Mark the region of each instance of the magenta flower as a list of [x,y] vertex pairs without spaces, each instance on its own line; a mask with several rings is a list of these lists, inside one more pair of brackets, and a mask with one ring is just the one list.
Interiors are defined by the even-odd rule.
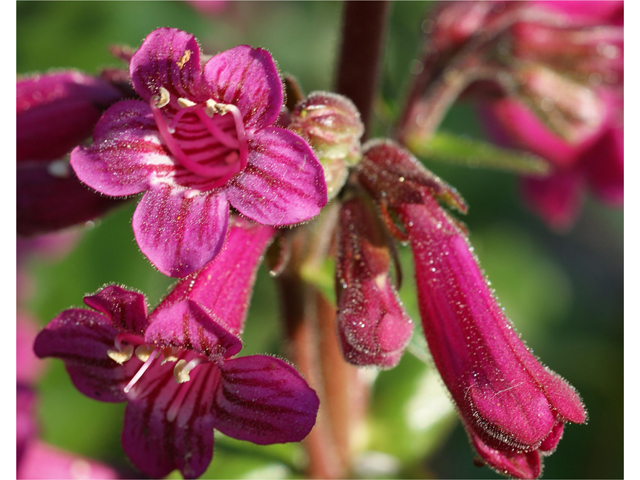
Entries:
[[177,29],[161,28],[151,33],[131,59],[130,74],[134,88],[144,101],[125,101],[112,106],[99,121],[94,132],[94,143],[88,147],[78,147],[71,153],[71,164],[82,181],[102,193],[113,196],[126,196],[146,191],[133,217],[134,234],[141,250],[162,273],[172,276],[184,276],[202,267],[221,250],[227,230],[230,204],[243,215],[262,224],[280,226],[303,222],[317,215],[327,200],[322,168],[310,147],[303,139],[290,131],[272,126],[278,117],[283,103],[283,89],[276,67],[268,51],[239,46],[211,58],[205,65],[201,65],[199,46],[193,36]]
[[413,249],[420,312],[424,331],[432,358],[455,403],[471,441],[482,458],[497,471],[520,478],[537,478],[541,471],[541,456],[552,453],[560,440],[565,422],[585,423],[586,412],[576,391],[564,380],[539,362],[522,342],[493,296],[482,273],[466,236],[460,227],[438,203],[438,197],[461,209],[464,205],[455,191],[427,171],[407,152],[392,143],[370,142],[364,149],[360,180],[374,198],[397,214]]
[[122,440],[124,450],[138,468],[149,476],[161,478],[178,468],[186,478],[199,477],[212,459],[213,429],[238,439],[264,444],[301,441],[314,425],[319,403],[318,397],[291,365],[279,359],[263,355],[230,358],[242,349],[239,338],[258,261],[274,233],[272,227],[251,225],[240,220],[230,230],[227,246],[214,261],[200,271],[181,281],[153,312],[148,315],[144,295],[116,286],[108,286],[84,301],[94,310],[72,309],[63,311],[38,336],[33,349],[39,357],[53,356],[63,359],[74,384],[82,393],[97,400],[112,402],[128,401]]
[[[523,60],[543,62],[556,69],[572,71],[589,79],[589,84],[594,87],[593,99],[600,105],[597,109],[590,108],[587,102],[574,101],[569,106],[576,113],[592,110],[590,121],[568,131],[569,135],[564,138],[552,132],[537,116],[518,101],[508,98],[494,102],[482,110],[489,134],[497,141],[508,146],[529,150],[547,159],[553,167],[553,173],[547,178],[524,178],[523,183],[523,196],[532,209],[551,227],[560,230],[570,227],[579,215],[585,192],[589,189],[602,201],[614,207],[622,207],[624,194],[623,111],[622,86],[623,80],[623,27],[624,6],[622,1],[600,2],[536,2],[543,8],[562,14],[574,24],[587,26],[600,25],[588,35],[579,29],[565,30],[526,24],[519,25],[515,32],[515,54]],[[560,107],[563,99],[572,96],[570,91],[547,95]]]
[[395,367],[399,361],[410,338],[413,330],[412,321],[404,310],[389,276],[390,256],[388,244],[389,239],[373,213],[366,205],[362,199],[354,198],[342,204],[339,223],[338,248],[336,267],[337,313],[337,331],[344,358],[350,363],[361,366],[375,366],[386,369]]
[[122,93],[111,84],[97,77],[72,70],[18,78],[16,83],[17,127],[17,228],[19,235],[33,235],[57,230],[93,219],[122,202],[98,194],[86,188],[75,175],[66,157],[73,148],[91,136],[95,123],[109,106],[123,97]]

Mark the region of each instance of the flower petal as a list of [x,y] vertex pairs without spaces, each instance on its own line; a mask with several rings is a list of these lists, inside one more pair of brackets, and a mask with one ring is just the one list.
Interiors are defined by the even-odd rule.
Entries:
[[[125,413],[124,428],[122,434],[122,443],[124,451],[141,471],[153,478],[163,478],[175,469],[179,469],[185,478],[195,478],[203,474],[211,461],[213,453],[213,435],[214,417],[211,412],[213,396],[219,377],[218,368],[213,364],[203,364],[197,366],[188,382],[177,384],[172,377],[173,363],[162,365],[156,360],[128,395],[130,400]],[[184,359],[189,361],[190,357]]]
[[147,102],[155,95],[159,93],[160,86],[166,88],[170,92],[172,105],[177,108],[176,101],[178,97],[192,97],[200,91],[202,76],[200,58],[200,49],[194,36],[186,32],[173,28],[158,28],[147,36],[140,47],[133,56],[130,63],[130,74],[132,83],[137,93]]
[[51,160],[60,158],[91,135],[93,126],[107,106],[121,98],[121,93],[102,79],[71,70],[22,78],[16,82],[17,129],[17,160]]
[[88,188],[78,179],[69,165],[64,159],[54,162],[32,161],[19,162],[17,168],[17,230],[19,235],[33,235],[57,231],[73,225],[80,224],[102,215],[125,201],[106,197]]
[[145,343],[154,344],[165,347],[174,347],[190,349],[213,359],[220,357],[229,357],[239,352],[242,347],[241,341],[231,333],[197,303],[191,300],[186,300],[164,307],[160,306],[152,313],[150,323],[145,334]]
[[522,194],[526,202],[532,210],[546,222],[549,227],[559,231],[564,231],[571,227],[577,218],[582,207],[584,196],[584,180],[579,170],[562,170],[544,178],[527,177],[521,180]]
[[188,190],[176,189],[160,183],[147,191],[138,206],[133,216],[133,229],[136,240],[141,250],[161,273],[169,276],[183,277],[201,268],[214,258],[222,248],[227,231],[229,215],[227,198],[219,192],[192,196]]
[[497,450],[490,447],[485,444],[475,435],[470,433],[473,445],[484,461],[494,469],[500,473],[523,479],[535,479],[539,477],[542,469],[541,460],[538,451],[524,452]]
[[278,128],[266,128],[255,133],[249,145],[250,151],[247,167],[233,179],[226,189],[230,203],[244,215],[262,224],[279,226],[298,223],[314,218],[327,203],[327,191],[322,167],[312,150],[304,140],[292,132]]
[[117,103],[108,109],[99,121],[94,131],[94,143],[89,146],[80,146],[71,151],[71,165],[81,181],[99,192],[112,196],[124,196],[138,193],[148,188],[151,178],[166,176],[174,171],[176,165],[160,141],[158,131],[149,106],[141,101],[131,100]]
[[145,296],[138,292],[127,290],[115,285],[111,285],[104,288],[93,295],[84,297],[85,304],[106,315],[111,321],[113,327],[121,331],[127,331],[134,334],[142,335],[147,325],[147,308]]
[[54,318],[36,338],[34,345],[34,351],[38,357],[56,357],[62,359],[74,385],[84,394],[96,400],[108,402],[118,402],[125,401],[124,388],[135,374],[140,365],[139,361],[128,361],[121,366],[108,356],[108,350],[114,348],[114,340],[119,331],[112,327],[108,319],[103,315],[92,311],[80,309],[72,309],[64,311]]
[[216,391],[213,412],[215,420],[215,428],[227,435],[237,439],[250,441],[260,445],[268,444],[300,441],[307,435],[315,423],[319,400],[315,392],[297,372],[293,367],[279,359],[262,355],[255,355],[223,361],[220,366],[221,380]]
[[204,77],[212,91],[213,98],[219,102],[236,105],[243,115],[243,121],[245,128],[256,129],[268,126],[275,122],[283,104],[283,88],[276,66],[268,51],[258,48],[252,48],[246,45],[241,45],[216,55],[207,62],[204,68]]
[[96,479],[109,479],[122,478],[120,473],[109,466],[75,454],[61,450],[39,440],[36,440],[29,445],[21,462],[17,467],[17,479],[66,479],[73,478]]
[[259,225],[237,216],[233,221],[223,248],[216,258],[201,270],[190,275],[176,285],[158,308],[189,298],[204,307],[216,320],[221,322],[231,333],[238,334],[242,332],[258,267],[265,249],[275,233],[272,227]]

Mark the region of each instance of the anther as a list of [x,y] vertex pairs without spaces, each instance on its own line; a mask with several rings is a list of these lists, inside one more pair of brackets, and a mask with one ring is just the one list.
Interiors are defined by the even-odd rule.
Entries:
[[177,383],[184,383],[190,380],[189,372],[192,370],[202,361],[196,358],[187,363],[184,359],[179,360],[176,364],[174,368],[174,378]]
[[173,347],[168,347],[163,350],[163,354],[164,358],[161,363],[161,365],[163,365],[167,362],[176,362],[178,359],[177,354],[181,351],[177,348]]
[[196,103],[186,98],[181,97],[177,99],[177,103],[183,108],[194,106],[196,105]]
[[131,359],[133,355],[134,351],[133,345],[127,345],[123,347],[118,346],[118,350],[114,350],[110,349],[107,352],[108,356],[113,360],[119,364],[122,365],[127,361]]
[[210,99],[206,101],[205,113],[211,118],[216,114],[224,115],[230,111],[225,104],[217,103],[214,99]]
[[154,349],[154,347],[144,344],[140,344],[135,350],[135,354],[137,358],[143,362],[146,362],[149,358]]
[[167,89],[163,87],[160,87],[159,91],[160,95],[160,97],[155,96],[154,99],[158,97],[158,99],[155,104],[156,108],[161,108],[165,106],[169,103],[170,99],[170,95]]

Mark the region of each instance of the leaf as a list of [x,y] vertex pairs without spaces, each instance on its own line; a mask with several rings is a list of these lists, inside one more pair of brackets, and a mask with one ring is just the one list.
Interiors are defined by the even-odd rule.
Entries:
[[495,169],[520,174],[543,176],[549,175],[550,169],[549,164],[542,158],[533,154],[516,150],[503,148],[483,141],[445,132],[437,132],[427,142],[415,135],[407,139],[407,147],[415,154],[426,159],[459,164],[474,168],[478,167]]

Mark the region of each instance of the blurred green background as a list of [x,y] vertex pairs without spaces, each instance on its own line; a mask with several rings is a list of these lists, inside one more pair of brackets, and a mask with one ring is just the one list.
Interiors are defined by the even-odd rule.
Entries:
[[[581,394],[590,414],[587,426],[568,426],[556,453],[545,461],[545,478],[621,478],[623,474],[623,212],[609,210],[590,200],[575,228],[569,234],[555,235],[521,205],[516,177],[509,174],[431,162],[426,165],[458,189],[471,207],[465,219],[477,254],[502,303],[524,339],[545,364],[569,380]],[[124,66],[107,52],[110,44],[128,44],[136,48],[150,31],[161,26],[177,27],[195,34],[205,52],[212,54],[242,43],[269,49],[281,69],[296,76],[306,92],[331,88],[339,42],[340,2],[230,2],[218,16],[204,15],[185,2],[17,2],[17,73],[22,74],[72,67],[94,74],[104,66]],[[434,478],[499,478],[493,471],[472,465],[473,452],[433,369],[424,360],[424,348],[418,333],[399,367],[376,376],[369,422],[362,436],[363,454],[357,459],[355,473],[361,477]],[[144,291],[153,306],[172,282],[153,269],[134,244],[130,221],[135,205],[129,204],[84,229],[76,248],[62,260],[30,259],[26,267],[34,282],[35,293],[26,308],[44,325],[63,309],[81,305],[83,295],[113,281]],[[87,399],[72,387],[61,361],[49,361],[47,373],[38,385],[42,437],[51,444],[125,468],[131,468],[119,445],[124,405],[104,404]],[[376,107],[375,134],[383,137],[400,106],[410,73],[410,64],[419,50],[420,26],[430,3],[401,1],[392,5],[380,100]],[[298,445],[259,447],[217,435],[214,459],[204,478],[268,478],[301,477],[304,458]],[[275,285],[261,266],[247,324],[243,354],[280,351]],[[456,105],[444,121],[443,129],[473,137],[483,137],[473,106]],[[413,288],[413,273],[409,248],[400,248],[406,281],[400,293],[412,318],[419,320]]]

